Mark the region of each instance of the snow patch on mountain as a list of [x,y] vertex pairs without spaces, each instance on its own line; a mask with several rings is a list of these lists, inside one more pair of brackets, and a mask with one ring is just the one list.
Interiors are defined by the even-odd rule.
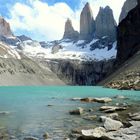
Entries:
[[0,43],[0,57],[3,58],[10,58],[21,59],[21,58],[18,52],[14,49],[13,49],[9,46],[1,42]]
[[106,60],[116,58],[116,52],[117,54],[116,46],[116,42],[113,43],[111,48],[109,50],[109,47],[105,45],[101,45],[103,46],[100,48],[91,49],[91,46],[99,41],[99,39],[94,39],[90,42],[86,42],[85,40],[73,41],[69,39],[65,39],[61,40],[52,42],[48,42],[45,44],[47,44],[45,48],[41,46],[39,42],[31,40],[23,41],[20,45],[21,48],[24,54],[30,57],[34,57],[48,59],[68,59],[84,61],[93,61],[91,60],[97,61]]

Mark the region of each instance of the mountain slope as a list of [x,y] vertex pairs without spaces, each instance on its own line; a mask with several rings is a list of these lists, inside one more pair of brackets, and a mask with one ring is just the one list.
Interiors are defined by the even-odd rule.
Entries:
[[64,81],[63,83],[49,68],[43,68],[43,67],[27,57],[19,54],[17,51],[2,43],[0,43],[0,83],[1,87],[3,85],[7,86],[10,85],[64,85]]
[[120,68],[111,75],[104,80],[97,85],[103,85],[107,87],[115,88],[120,89],[133,89],[140,90],[140,52],[139,52],[136,54],[120,66]]
[[116,88],[121,89],[133,89],[140,90],[140,38],[140,14],[140,0],[138,0],[138,5],[133,9],[129,12],[125,19],[124,18],[120,24],[119,23],[118,29],[117,42],[118,40],[117,49],[117,56],[116,63],[119,68],[118,70],[109,77],[99,84],[103,85],[103,84],[108,87]]

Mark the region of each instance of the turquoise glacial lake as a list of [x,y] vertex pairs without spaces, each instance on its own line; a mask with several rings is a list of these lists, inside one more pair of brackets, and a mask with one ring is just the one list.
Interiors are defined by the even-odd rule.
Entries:
[[[37,87],[27,87],[0,87],[0,112],[5,111],[11,112],[6,115],[0,114],[0,128],[6,128],[10,134],[16,136],[19,140],[26,136],[33,136],[37,137],[41,140],[44,132],[48,132],[51,137],[56,140],[62,140],[70,134],[70,132],[73,128],[87,126],[94,127],[98,125],[97,121],[90,121],[86,120],[81,116],[73,116],[69,114],[69,111],[74,109],[78,107],[81,107],[87,110],[91,108],[94,110],[91,115],[95,115],[99,116],[103,114],[99,111],[99,107],[103,106],[105,104],[95,103],[85,103],[78,101],[72,101],[71,98],[80,97],[112,97],[116,95],[123,95],[129,98],[126,100],[118,99],[113,99],[113,103],[108,103],[112,105],[119,102],[125,102],[128,104],[136,104],[136,105],[140,103],[140,91],[126,91],[113,89],[109,89],[100,87],[76,86],[59,86]],[[53,106],[47,106],[51,104]]]

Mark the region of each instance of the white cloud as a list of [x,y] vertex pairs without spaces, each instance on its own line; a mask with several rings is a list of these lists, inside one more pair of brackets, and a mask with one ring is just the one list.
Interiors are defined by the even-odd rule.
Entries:
[[62,38],[64,30],[64,25],[67,18],[70,17],[74,22],[75,27],[79,26],[78,25],[78,20],[75,18],[77,17],[75,13],[73,11],[67,4],[63,3],[57,3],[52,6],[48,6],[48,4],[40,1],[33,1],[29,0],[31,1],[31,6],[29,6],[25,4],[17,3],[10,9],[11,18],[7,20],[9,21],[13,30],[13,31],[20,30],[24,30],[38,34],[38,36],[43,36],[43,39],[49,40],[60,39]]
[[[75,29],[79,30],[79,22],[80,13],[83,7],[83,3],[87,2],[87,0],[81,0],[80,8],[75,11],[74,11],[65,3],[60,2],[55,4],[52,6],[50,6],[46,3],[42,2],[38,0],[28,0],[29,5],[28,5],[21,3],[17,3],[10,8],[10,19],[8,19],[11,25],[12,30],[15,32],[19,30],[22,30],[33,33],[33,38],[37,39],[41,39],[39,38],[42,37],[42,40],[52,40],[61,39],[63,35],[64,31],[64,26],[65,22],[68,17],[71,18]],[[108,5],[113,9],[115,17],[117,20],[120,13],[121,8],[124,2],[124,0],[88,0],[91,4],[92,10],[93,8],[94,17],[96,16],[100,6],[106,7],[104,6]]]

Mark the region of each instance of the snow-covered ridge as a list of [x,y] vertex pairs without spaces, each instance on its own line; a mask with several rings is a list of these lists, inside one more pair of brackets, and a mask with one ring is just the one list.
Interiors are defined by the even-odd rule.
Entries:
[[0,43],[0,57],[3,58],[10,58],[21,59],[21,58],[18,52],[14,49],[13,49],[9,46],[1,42]]
[[20,48],[22,48],[23,53],[28,56],[31,57],[43,58],[48,59],[68,59],[84,61],[90,61],[95,60],[93,61],[107,60],[111,59],[116,58],[116,52],[117,54],[116,46],[116,42],[112,43],[108,42],[109,43],[105,43],[107,42],[105,37],[103,37],[102,40],[96,39],[94,39],[90,42],[86,42],[85,40],[73,41],[68,39],[58,40],[60,41],[48,42],[46,43],[46,47],[41,47],[40,43],[37,42],[32,40],[23,41],[20,45]]

